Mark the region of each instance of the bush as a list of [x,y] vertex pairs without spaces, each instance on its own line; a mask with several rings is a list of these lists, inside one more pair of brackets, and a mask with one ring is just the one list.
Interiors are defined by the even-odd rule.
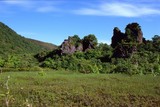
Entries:
[[114,71],[112,70],[114,70],[116,66],[114,64],[108,63],[102,63],[102,69],[100,73],[104,73],[108,74],[109,73],[113,73]]
[[118,59],[114,60],[113,64],[115,64],[115,68],[111,71],[114,73],[123,73],[131,75],[135,74],[139,74],[138,65],[137,67],[136,63],[132,63],[130,59]]
[[41,65],[41,67],[47,67],[55,69],[57,68],[56,63],[53,59],[49,58],[47,58]]

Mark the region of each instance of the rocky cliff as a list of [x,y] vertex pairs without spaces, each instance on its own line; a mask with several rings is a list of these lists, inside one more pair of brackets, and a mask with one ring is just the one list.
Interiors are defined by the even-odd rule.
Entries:
[[113,31],[112,43],[111,44],[112,48],[114,48],[113,57],[118,58],[126,58],[132,56],[133,53],[137,51],[137,45],[142,43],[143,41],[143,34],[141,28],[138,23],[130,23],[132,24],[128,24],[125,29],[125,33],[122,33],[119,29],[118,27],[115,27]]
[[83,45],[80,39],[77,39],[76,41],[75,36],[71,37],[68,37],[68,39],[65,39],[63,43],[62,43],[60,47],[61,53],[62,54],[71,54],[77,51],[83,51]]
[[62,44],[61,43],[60,49],[60,53],[61,55],[66,54],[72,54],[77,51],[83,52],[89,49],[94,49],[97,44],[97,39],[94,35],[90,34],[91,35],[86,36],[82,39],[79,38],[78,35],[75,35],[71,37],[70,35],[67,40],[66,38]]

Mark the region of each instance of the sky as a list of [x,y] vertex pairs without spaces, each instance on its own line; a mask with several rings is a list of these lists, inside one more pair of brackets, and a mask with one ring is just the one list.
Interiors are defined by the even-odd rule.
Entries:
[[111,38],[113,35],[113,31],[114,27],[118,27],[123,33],[127,24],[135,22],[139,23],[143,32],[143,36],[147,39],[151,39],[155,35],[160,35],[160,0],[0,0],[0,21],[7,25],[19,34],[25,37],[34,39],[59,45],[63,42],[63,40],[68,38],[68,36],[79,35],[80,39],[90,34],[94,34],[97,38],[99,43],[104,43],[111,44]]

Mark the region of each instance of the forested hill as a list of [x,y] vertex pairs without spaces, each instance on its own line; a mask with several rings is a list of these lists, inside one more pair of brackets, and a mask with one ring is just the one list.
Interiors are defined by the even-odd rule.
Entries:
[[37,40],[32,39],[28,38],[25,39],[27,39],[31,42],[33,42],[33,43],[45,48],[48,50],[55,50],[53,49],[57,48],[57,46],[51,43],[48,43]]
[[41,42],[36,40],[28,39],[19,35],[13,30],[6,25],[4,23],[0,22],[0,55],[16,54],[31,53],[37,53],[42,51],[49,50],[56,48],[56,46],[48,43]]

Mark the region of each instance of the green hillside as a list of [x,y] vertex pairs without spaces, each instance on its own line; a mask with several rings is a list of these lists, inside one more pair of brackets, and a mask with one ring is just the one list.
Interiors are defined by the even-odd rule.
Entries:
[[27,53],[25,54],[32,53],[36,53],[47,50],[51,50],[55,48],[56,46],[54,45],[42,42],[30,39],[28,39],[19,35],[13,30],[6,25],[1,22],[0,23],[0,55],[4,55],[13,54],[22,54]]
[[47,49],[48,50],[55,50],[53,49],[57,48],[57,46],[53,44],[40,41],[28,38],[25,39],[27,39],[31,42],[35,44],[43,47]]

